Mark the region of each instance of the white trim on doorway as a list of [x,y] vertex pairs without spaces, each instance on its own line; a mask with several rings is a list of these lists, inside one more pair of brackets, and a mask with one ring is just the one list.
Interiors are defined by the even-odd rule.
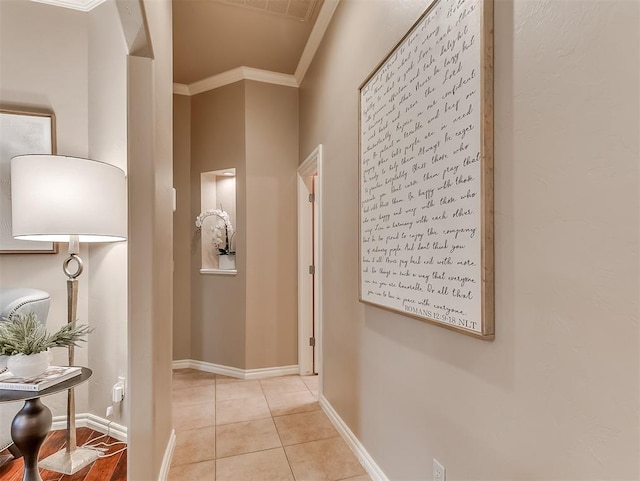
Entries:
[[[305,375],[313,373],[313,350],[309,345],[309,339],[312,335],[311,328],[311,315],[315,320],[315,336],[316,370],[320,375],[319,391],[321,392],[322,378],[322,239],[322,158],[323,154],[322,145],[318,145],[298,168],[298,334],[298,363],[300,367],[300,374]],[[313,191],[315,197],[314,202],[315,216],[309,208],[309,194]],[[309,265],[315,266],[315,283],[309,273]],[[309,242],[312,225],[314,233],[314,243]],[[308,294],[312,291],[312,284],[314,303]],[[315,177],[315,188],[309,179]]]

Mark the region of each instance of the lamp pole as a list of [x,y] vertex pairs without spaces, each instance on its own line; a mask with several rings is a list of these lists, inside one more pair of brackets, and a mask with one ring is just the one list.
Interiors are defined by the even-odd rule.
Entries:
[[[83,270],[83,262],[79,255],[79,237],[76,235],[71,235],[69,242],[69,257],[63,262],[63,270],[67,277],[67,323],[73,323],[77,322],[78,278]],[[77,447],[75,415],[75,390],[72,388],[67,391],[67,423],[66,452],[69,456]],[[74,346],[70,345],[68,348],[68,362],[69,366],[75,365]],[[76,264],[76,270],[72,271],[68,268],[72,262]]]

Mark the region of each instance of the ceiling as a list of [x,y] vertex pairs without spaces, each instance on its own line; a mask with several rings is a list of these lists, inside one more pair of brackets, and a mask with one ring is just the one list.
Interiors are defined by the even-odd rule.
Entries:
[[[244,78],[288,85],[298,85],[315,52],[339,0],[172,0],[173,15],[174,83],[181,93],[189,95]],[[88,12],[106,0],[32,0],[58,6]]]
[[324,0],[173,0],[174,83],[191,84],[240,67],[248,67],[290,75],[294,75]]

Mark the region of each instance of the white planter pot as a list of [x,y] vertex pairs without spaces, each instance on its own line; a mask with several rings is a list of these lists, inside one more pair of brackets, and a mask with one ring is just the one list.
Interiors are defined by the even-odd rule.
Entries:
[[50,366],[51,356],[48,351],[35,354],[27,355],[23,355],[21,354],[9,356],[7,363],[7,368],[14,376],[22,378],[28,378],[40,375]]
[[235,255],[230,254],[232,255],[219,255],[219,269],[224,270],[235,270],[236,268]]

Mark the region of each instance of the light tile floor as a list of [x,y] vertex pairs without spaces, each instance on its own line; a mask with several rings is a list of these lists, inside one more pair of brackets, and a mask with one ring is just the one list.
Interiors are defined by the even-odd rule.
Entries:
[[174,371],[172,392],[174,424],[176,431],[176,445],[168,481],[370,481],[364,470],[317,403],[317,376],[287,376],[257,380],[243,380],[187,369]]

